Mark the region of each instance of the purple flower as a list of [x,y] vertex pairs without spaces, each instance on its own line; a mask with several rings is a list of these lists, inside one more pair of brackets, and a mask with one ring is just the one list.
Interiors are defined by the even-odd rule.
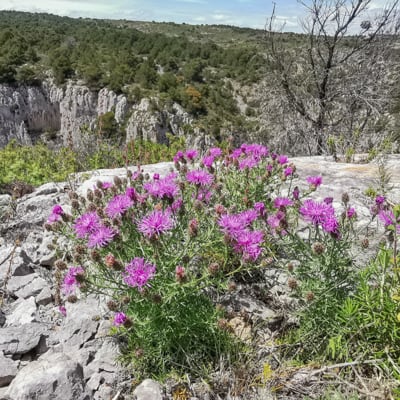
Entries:
[[102,189],[106,190],[112,187],[113,187],[113,183],[109,182],[105,181],[107,182],[102,182]]
[[177,175],[176,172],[168,175],[162,179],[155,180],[152,182],[145,183],[143,186],[146,191],[151,195],[155,197],[160,199],[167,198],[171,199],[175,197],[179,191],[177,184],[174,181]]
[[331,215],[327,215],[322,223],[322,227],[325,232],[337,234],[339,230],[339,224],[334,214]]
[[267,218],[267,222],[271,229],[276,230],[280,225],[280,220],[277,215],[271,215]]
[[207,168],[211,168],[215,158],[213,157],[215,156],[210,155],[208,156],[203,157],[202,162],[203,165]]
[[186,179],[191,183],[201,186],[204,186],[209,185],[213,182],[214,178],[213,175],[212,175],[205,171],[201,170],[192,170],[194,171],[189,171],[186,175]]
[[126,190],[125,195],[129,197],[132,201],[136,201],[137,200],[137,196],[135,188],[131,187],[128,187]]
[[245,226],[248,226],[257,219],[258,215],[258,214],[255,209],[248,209],[238,214],[238,216],[241,220]]
[[310,176],[306,178],[307,183],[311,186],[315,188],[321,185],[322,183],[322,176]]
[[185,154],[186,158],[192,161],[193,161],[195,157],[196,158],[198,154],[197,150],[191,149],[190,149],[185,152]]
[[170,216],[170,212],[165,211],[156,210],[151,213],[143,218],[138,225],[138,230],[146,236],[150,238],[161,235],[167,231],[171,230],[173,227],[173,221]]
[[333,202],[333,197],[327,197],[323,199],[323,202],[326,204],[332,204]]
[[254,208],[257,212],[259,215],[259,216],[263,217],[265,214],[265,204],[262,202],[258,202],[254,203]]
[[160,175],[158,173],[154,173],[153,178],[153,180],[159,180],[160,179]]
[[205,203],[209,203],[209,202],[211,198],[213,193],[211,191],[203,189],[200,189],[197,198],[197,200],[201,201]]
[[172,204],[170,207],[171,211],[174,213],[178,212],[182,207],[183,203],[183,200],[181,199],[176,199]]
[[237,148],[232,151],[231,157],[234,159],[238,159],[243,153],[242,149],[241,148]]
[[346,214],[347,218],[350,219],[354,217],[356,217],[356,211],[354,207],[351,207],[347,209]]
[[250,169],[254,168],[257,165],[259,161],[254,157],[253,156],[249,156],[249,157],[244,158],[239,161],[239,169],[242,170],[246,169]]
[[400,234],[400,218],[396,219],[394,213],[390,210],[385,211],[381,210],[378,215],[380,220],[384,223],[385,228],[392,226],[396,227],[396,232]]
[[61,219],[61,215],[65,214],[64,213],[64,211],[61,206],[57,204],[57,205],[54,206],[50,215],[47,220],[47,223],[51,223],[50,224],[58,221]]
[[218,221],[218,224],[221,228],[224,233],[229,234],[233,238],[237,238],[238,234],[247,228],[251,225],[253,221],[257,219],[258,215],[257,211],[253,209],[249,209],[238,214],[230,214],[232,215],[226,214],[222,215]]
[[293,173],[294,172],[292,167],[286,167],[284,170],[284,174],[286,177],[292,175]]
[[59,204],[58,204],[54,206],[52,210],[52,214],[61,215],[64,213],[64,212],[62,208]]
[[234,214],[231,215],[227,214],[223,214],[218,221],[218,225],[221,227],[223,232],[230,235],[230,236],[235,237],[238,233],[239,232],[245,229],[246,227],[243,221],[239,216]]
[[184,158],[184,153],[182,151],[178,151],[174,157],[173,156],[173,161],[176,162],[182,161]]
[[268,164],[266,167],[267,172],[272,172],[274,168],[272,164]]
[[78,276],[76,275],[82,275],[84,274],[84,270],[82,266],[78,266],[76,267],[70,267],[64,277],[61,289],[64,295],[68,295],[74,292],[77,287],[80,287],[80,284],[76,277]]
[[309,199],[304,202],[302,207],[300,208],[300,212],[303,216],[305,220],[311,222],[314,226],[320,225],[323,229],[326,232],[334,234],[337,237],[339,237],[339,224],[335,215],[334,214],[334,209],[331,204],[327,204],[324,202],[317,202],[313,200]]
[[65,306],[61,305],[58,307],[58,311],[65,317],[67,316],[67,311]]
[[375,201],[376,205],[380,206],[383,205],[384,201],[385,203],[386,198],[384,196],[380,195],[378,195],[377,197],[376,195]]
[[78,238],[83,238],[97,230],[100,226],[100,219],[96,212],[90,212],[84,214],[78,218],[76,220],[74,224],[74,229],[76,234]]
[[322,225],[325,221],[327,216],[331,216],[335,214],[332,205],[324,203],[314,201],[314,200],[309,199],[304,202],[302,207],[300,209],[300,213],[303,215],[304,219],[310,222],[315,225]]
[[107,216],[111,218],[120,217],[133,205],[133,201],[132,200],[129,196],[125,194],[121,194],[114,197],[108,204],[105,210]]
[[256,261],[262,252],[262,248],[260,246],[263,241],[263,231],[253,231],[245,230],[240,232],[236,238],[236,243],[234,247],[236,251],[242,254],[245,261]]
[[209,151],[210,156],[214,157],[218,157],[222,155],[222,150],[218,147],[214,147],[216,148],[210,148]]
[[262,145],[256,144],[243,144],[241,147],[242,152],[243,152],[247,155],[251,155],[255,158],[259,160],[263,157],[268,156],[269,153],[268,148]]
[[274,200],[274,207],[277,208],[291,206],[293,205],[293,201],[286,197],[279,197]]
[[94,232],[90,234],[88,242],[88,247],[91,248],[97,247],[99,248],[107,246],[113,239],[117,232],[111,228],[106,226],[105,226],[100,225]]
[[285,155],[279,155],[277,158],[278,163],[282,165],[287,164],[288,162],[288,157]]
[[156,266],[146,261],[142,258],[136,257],[125,267],[124,282],[129,286],[134,287],[138,287],[140,291],[144,286],[148,285],[148,281],[154,277],[156,269]]
[[117,312],[114,317],[114,325],[118,327],[119,326],[123,325],[127,320],[127,316],[122,312]]

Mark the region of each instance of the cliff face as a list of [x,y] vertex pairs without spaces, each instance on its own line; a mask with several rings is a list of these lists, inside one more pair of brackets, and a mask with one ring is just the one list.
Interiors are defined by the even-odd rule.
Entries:
[[[125,95],[117,95],[106,88],[101,89],[98,93],[90,91],[86,86],[75,84],[70,84],[65,88],[60,88],[47,81],[39,87],[13,87],[5,85],[0,85],[0,147],[4,147],[10,140],[14,139],[23,144],[33,144],[41,134],[48,132],[58,132],[64,145],[80,145],[82,135],[81,131],[84,126],[91,128],[95,126],[98,116],[113,110],[116,122],[126,126],[126,140],[141,139],[163,143],[167,141],[166,135],[167,131],[178,136],[186,135],[184,127],[192,124],[193,120],[178,104],[174,104],[169,109],[154,107],[149,99],[144,99],[138,104],[129,105]],[[198,146],[209,144],[200,131],[194,129],[188,143]]]

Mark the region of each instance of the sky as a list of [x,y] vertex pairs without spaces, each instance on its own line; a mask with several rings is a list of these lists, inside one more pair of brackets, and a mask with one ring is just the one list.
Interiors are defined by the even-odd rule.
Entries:
[[[46,12],[63,16],[137,20],[148,21],[185,23],[192,24],[223,24],[263,29],[267,19],[271,15],[273,0],[216,0],[212,1],[206,0],[34,0],[0,0],[0,9],[36,12]],[[301,10],[296,0],[275,0],[278,20],[285,23],[286,30],[298,31],[298,17]]]
[[[222,24],[263,29],[268,18],[271,14],[274,0],[162,0],[0,0],[0,10],[12,10],[36,12],[43,12],[72,17],[82,17],[167,22],[195,24]],[[304,9],[297,0],[275,0],[276,8],[276,22],[286,31],[301,32],[299,19],[304,16]],[[374,10],[381,7],[387,2],[383,0],[372,0],[371,5]]]

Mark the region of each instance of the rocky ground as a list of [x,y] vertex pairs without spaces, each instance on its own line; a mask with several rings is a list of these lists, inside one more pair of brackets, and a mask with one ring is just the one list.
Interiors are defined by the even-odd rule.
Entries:
[[[185,382],[184,387],[179,387],[173,382],[163,386],[149,379],[141,382],[118,364],[119,344],[115,338],[109,336],[110,316],[101,300],[91,297],[67,304],[67,317],[60,313],[54,299],[53,263],[56,259],[52,234],[42,228],[54,204],[68,204],[67,192],[74,184],[82,194],[98,180],[111,181],[114,175],[125,175],[125,169],[96,171],[91,175],[82,174],[76,181],[61,184],[49,183],[20,198],[0,194],[0,400],[96,399],[100,400],[135,399],[150,400],[173,399],[271,399],[276,398],[261,384],[239,390],[235,382],[229,386],[238,390],[226,393],[222,382],[219,392],[202,382]],[[258,363],[274,360],[271,344],[274,333],[287,318],[283,310],[291,303],[284,273],[270,268],[258,283],[238,283],[236,294],[221,300],[231,313],[230,323],[235,332],[245,340],[251,340],[258,345]],[[353,164],[337,163],[322,157],[293,158],[299,174],[304,180],[307,175],[323,174],[324,183],[315,196],[319,197],[332,196],[339,205],[342,192],[349,192],[351,199],[351,204],[357,208],[360,228],[369,216],[369,204],[363,190],[369,187],[380,187],[378,164]],[[389,156],[385,162],[385,167],[391,176],[389,197],[400,203],[400,156]],[[169,162],[144,167],[144,172],[165,174],[172,166]],[[304,398],[294,390],[292,381],[282,398]],[[225,376],[220,372],[215,376],[215,381],[231,380],[228,370]],[[183,390],[181,398],[176,393]]]

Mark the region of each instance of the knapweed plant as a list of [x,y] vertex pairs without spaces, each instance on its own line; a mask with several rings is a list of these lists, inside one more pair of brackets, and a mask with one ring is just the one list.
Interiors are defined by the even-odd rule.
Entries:
[[113,315],[114,329],[125,336],[127,345],[125,356],[139,370],[159,377],[174,370],[199,374],[218,363],[221,357],[229,359],[242,348],[229,325],[229,319],[218,305],[219,295],[227,290],[233,290],[235,277],[245,277],[249,271],[266,269],[272,261],[286,266],[295,256],[297,261],[293,277],[287,284],[306,302],[305,315],[311,315],[329,305],[329,301],[340,302],[354,289],[349,243],[355,211],[347,198],[343,200],[342,216],[338,216],[331,199],[313,200],[308,196],[323,182],[321,176],[310,176],[304,182],[306,189],[300,190],[295,166],[285,156],[271,153],[263,145],[245,144],[236,150],[223,152],[220,148],[212,148],[201,158],[195,150],[179,151],[174,158],[175,169],[162,176],[155,174],[151,177],[143,174],[140,169],[128,170],[126,178],[115,177],[113,182],[100,182],[83,197],[70,192],[72,215],[67,214],[60,205],[55,206],[48,220],[47,228],[67,236],[74,245],[56,264],[61,295],[60,301],[76,301],[78,292],[104,294],[109,300],[107,304]]

